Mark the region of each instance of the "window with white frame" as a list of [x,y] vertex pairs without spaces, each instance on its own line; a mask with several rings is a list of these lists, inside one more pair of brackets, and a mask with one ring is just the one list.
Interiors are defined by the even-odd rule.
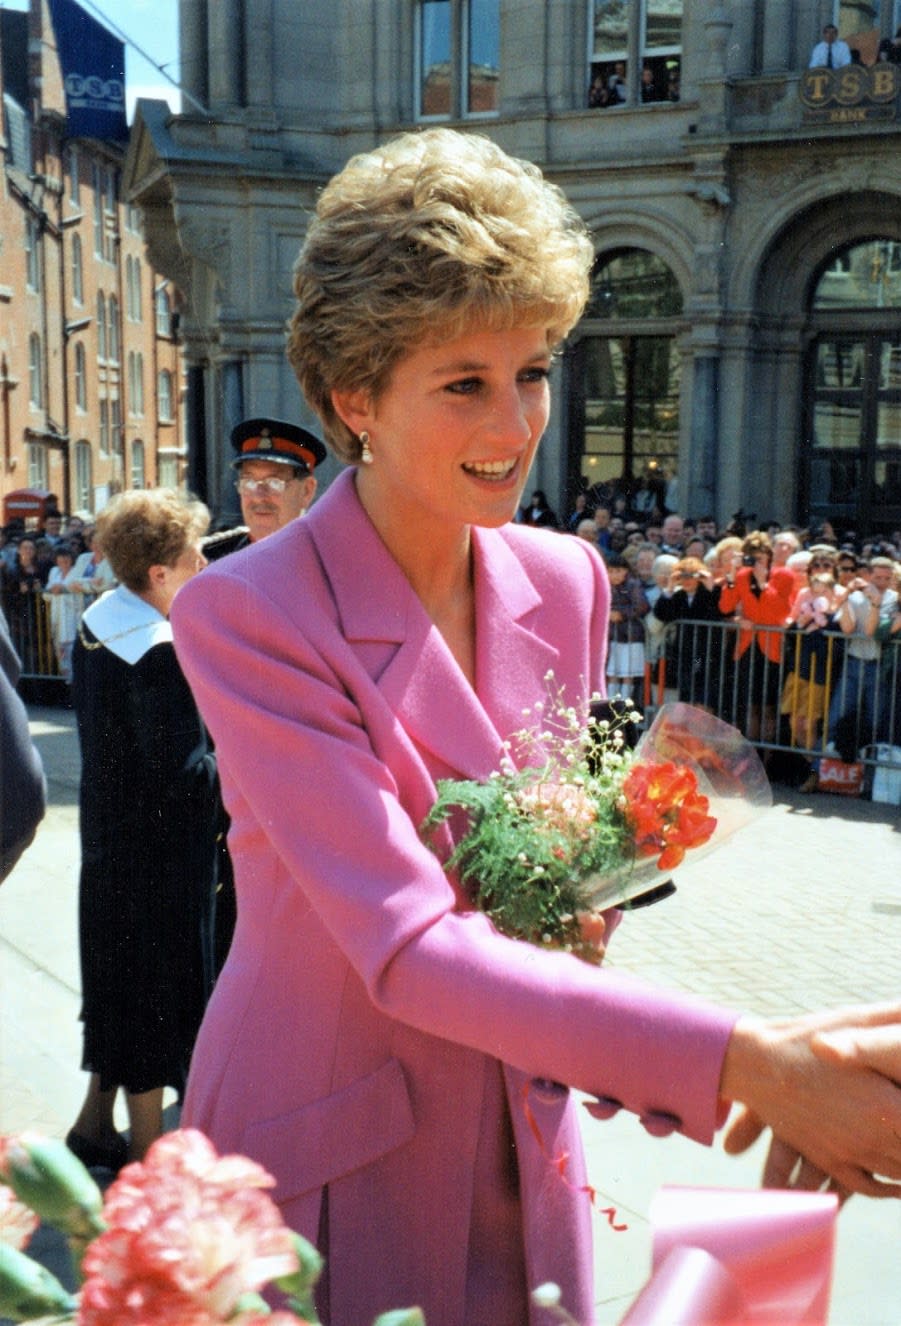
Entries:
[[90,443],[83,439],[76,442],[75,449],[75,469],[76,507],[80,510],[91,510],[93,489],[92,482],[92,455]]
[[39,291],[41,287],[40,272],[40,227],[37,219],[30,214],[26,214],[25,223],[26,284],[31,291]]
[[43,381],[42,344],[40,336],[36,333],[32,333],[29,337],[29,403],[32,408],[40,409],[43,405]]
[[178,489],[179,469],[178,456],[174,454],[161,454],[158,459],[158,481],[160,487]]
[[171,308],[168,294],[165,286],[159,286],[156,292],[156,332],[159,337],[171,337]]
[[110,401],[110,418],[111,450],[113,454],[122,458],[124,454],[124,434],[122,426],[121,402],[118,396],[113,396]]
[[99,292],[97,298],[97,348],[98,360],[106,361],[108,351],[106,299],[103,292]]
[[157,388],[158,406],[157,404],[158,418],[161,422],[171,422],[173,418],[172,385],[172,373],[165,369],[158,372]]
[[74,379],[76,408],[81,412],[87,412],[87,383],[86,356],[84,344],[78,341],[74,349]]
[[134,320],[140,323],[143,319],[142,276],[142,267],[140,259],[135,258],[133,265],[133,298]]
[[110,426],[109,403],[108,399],[100,399],[99,406],[100,425],[99,428],[99,447],[101,456],[108,457],[110,453]]
[[66,171],[68,183],[68,196],[70,204],[76,208],[80,207],[80,181],[78,149],[74,144],[70,144],[66,151]]
[[104,256],[109,263],[116,263],[116,248],[118,233],[118,217],[117,176],[114,168],[108,167],[105,174],[104,227]]
[[589,75],[588,105],[597,109],[680,101],[683,0],[589,0]]
[[128,368],[129,400],[130,413],[135,416],[140,417],[144,414],[143,354],[132,350],[129,354]]
[[416,7],[416,94],[417,114],[420,119],[434,120],[497,114],[499,105],[500,25],[500,0],[418,0]]
[[83,304],[84,296],[83,247],[80,235],[74,234],[72,238],[71,266],[72,272],[72,291],[73,301],[79,305]]
[[108,302],[107,325],[108,358],[111,363],[115,364],[119,363],[119,308],[118,301],[115,296],[111,295]]
[[46,490],[49,486],[49,474],[48,449],[46,445],[38,442],[29,442],[27,446],[27,458],[28,480],[29,487]]
[[131,445],[131,488],[140,489],[145,487],[146,480],[145,471],[145,452],[143,440],[135,439]]
[[95,256],[103,258],[105,249],[104,244],[104,174],[98,161],[92,161],[91,172],[91,177],[93,200],[93,229],[94,251]]

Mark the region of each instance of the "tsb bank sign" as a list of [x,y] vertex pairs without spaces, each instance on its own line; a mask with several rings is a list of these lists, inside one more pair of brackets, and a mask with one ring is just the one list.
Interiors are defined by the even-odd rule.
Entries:
[[851,64],[840,69],[816,68],[805,71],[798,86],[803,109],[803,122],[848,123],[861,123],[869,120],[896,119],[898,96],[901,85],[901,68],[892,64],[880,63],[870,67]]

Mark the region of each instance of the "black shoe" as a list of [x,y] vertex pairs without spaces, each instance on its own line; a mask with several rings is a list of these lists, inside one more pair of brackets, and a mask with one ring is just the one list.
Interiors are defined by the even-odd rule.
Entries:
[[87,1169],[102,1168],[116,1173],[126,1164],[128,1157],[128,1147],[125,1138],[118,1133],[111,1141],[96,1142],[77,1133],[72,1129],[67,1135],[65,1141],[68,1148],[82,1163]]

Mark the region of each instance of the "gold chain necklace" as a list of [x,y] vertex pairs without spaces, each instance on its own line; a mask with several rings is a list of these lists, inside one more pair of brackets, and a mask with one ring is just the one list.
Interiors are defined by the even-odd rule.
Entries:
[[94,651],[114,641],[129,635],[137,630],[146,629],[150,623],[141,622],[112,635],[102,640],[90,641],[86,639],[82,623],[79,623],[78,634],[82,646],[89,651]]

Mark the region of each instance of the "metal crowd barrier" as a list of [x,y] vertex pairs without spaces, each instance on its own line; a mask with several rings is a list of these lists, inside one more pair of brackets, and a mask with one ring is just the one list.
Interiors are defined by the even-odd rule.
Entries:
[[[675,697],[707,708],[740,730],[761,749],[795,753],[813,761],[824,755],[844,754],[867,765],[901,769],[901,632],[881,644],[881,658],[865,667],[844,667],[852,637],[837,631],[823,631],[818,652],[807,658],[804,632],[794,629],[754,626],[754,636],[779,636],[778,661],[771,661],[754,641],[748,648],[752,651],[747,670],[740,672],[734,657],[738,635],[738,625],[726,619],[722,623],[681,621],[667,625],[662,655],[645,668],[643,709],[649,716],[667,700]],[[756,692],[775,697],[774,729],[763,732],[751,697]],[[807,673],[815,685],[806,685]]]
[[58,666],[51,631],[49,604],[43,599],[43,592],[39,589],[28,594],[9,598],[4,603],[4,610],[12,642],[21,663],[21,677],[23,681],[63,681]]

